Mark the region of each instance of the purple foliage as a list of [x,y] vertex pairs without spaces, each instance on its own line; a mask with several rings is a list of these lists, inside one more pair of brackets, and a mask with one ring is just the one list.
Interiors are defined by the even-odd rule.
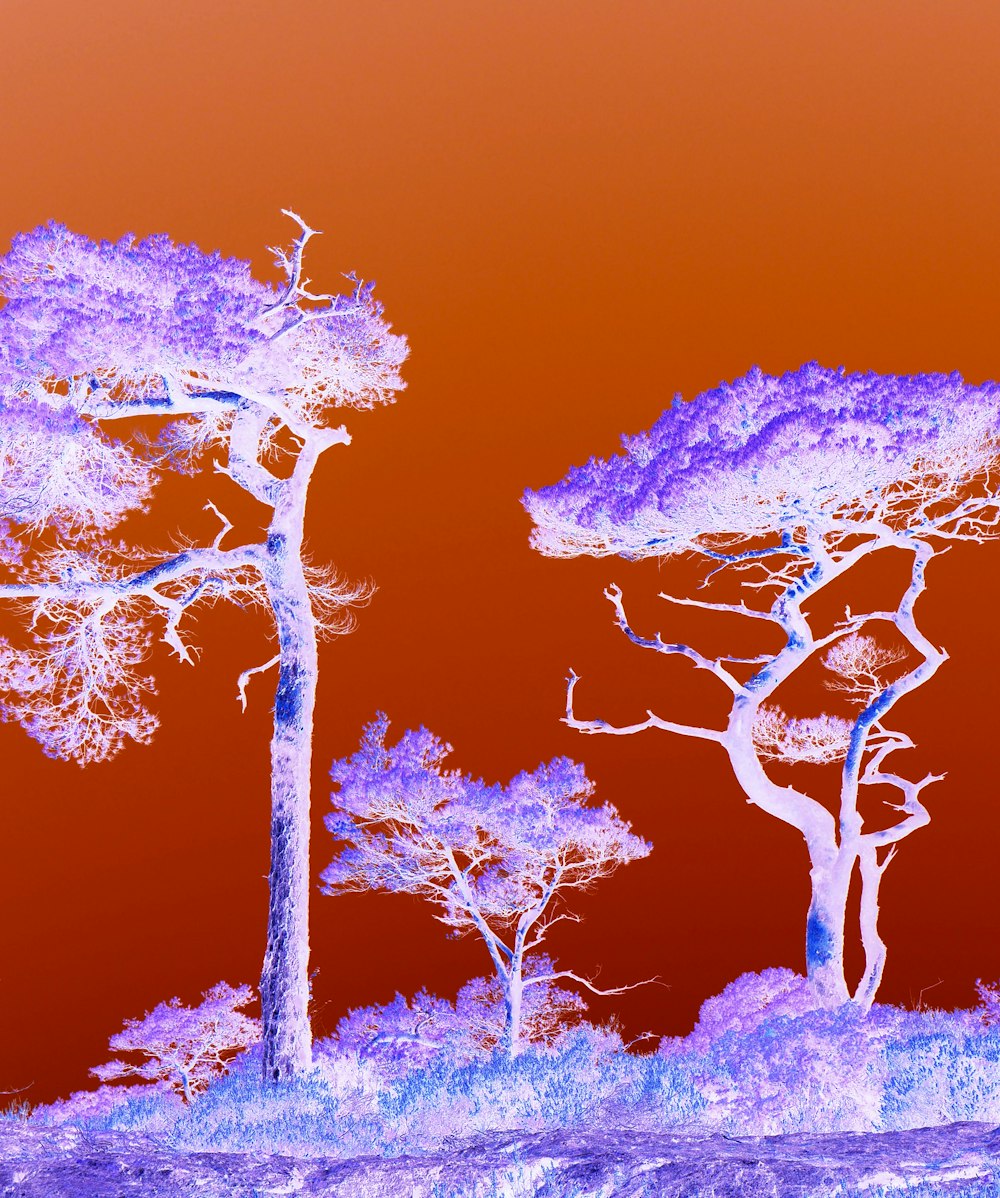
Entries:
[[129,738],[139,744],[149,743],[159,723],[155,715],[144,706],[144,696],[155,691],[152,678],[138,671],[148,654],[150,636],[135,599],[106,612],[96,603],[51,602],[37,614],[39,631],[33,633],[34,648],[15,648],[0,638],[0,714],[4,720],[17,720],[50,758],[75,761],[81,766],[112,758]]
[[[314,1047],[319,1057],[352,1051],[397,1073],[401,1069],[421,1067],[440,1055],[458,1064],[492,1052],[502,1044],[506,1014],[502,989],[496,976],[474,978],[460,989],[454,1003],[422,990],[409,1000],[398,992],[390,1003],[352,1009],[338,1024],[334,1035]],[[521,1032],[523,1042],[536,1046],[554,1047],[572,1028],[579,1027],[588,1005],[581,996],[546,980],[525,990]],[[539,954],[525,962],[525,977],[551,974],[556,968],[549,955]]]
[[[360,751],[333,764],[330,774],[339,791],[332,797],[336,810],[325,818],[332,837],[347,844],[321,875],[328,891],[383,888],[394,891],[425,894],[448,909],[442,919],[465,931],[472,921],[463,896],[463,885],[483,913],[509,922],[540,898],[550,882],[561,887],[586,885],[623,862],[647,855],[651,847],[632,834],[610,804],[592,808],[585,804],[594,789],[580,765],[562,757],[516,776],[505,788],[442,767],[452,748],[424,728],[406,732],[391,749],[385,742],[390,722],[382,712],[365,729]],[[461,882],[449,859],[456,854],[461,861]]]
[[160,1081],[143,1084],[102,1085],[95,1090],[74,1092],[68,1097],[34,1109],[31,1118],[48,1126],[60,1125],[81,1126],[88,1120],[110,1115],[128,1104],[131,1099],[156,1096],[164,1107],[180,1109],[184,1100],[168,1082]]
[[116,242],[94,242],[53,221],[14,238],[9,252],[0,263],[0,289],[8,301],[0,316],[0,339],[6,344],[12,365],[27,375],[42,367],[54,377],[70,377],[99,368],[102,357],[135,383],[167,366],[213,371],[242,360],[253,345],[265,340],[264,332],[254,328],[254,321],[275,297],[275,289],[253,279],[248,262],[204,254],[194,245],[176,245],[163,233],[138,241],[129,233]]
[[597,808],[584,806],[594,789],[579,765],[563,757],[516,776],[505,789],[441,767],[452,749],[424,728],[406,732],[391,749],[384,744],[390,723],[382,712],[366,728],[359,753],[334,763],[330,775],[339,788],[333,800],[337,810],[325,818],[332,837],[347,844],[321,875],[327,894],[348,889],[383,889],[425,895],[446,909],[438,918],[462,933],[476,925],[475,913],[509,925],[542,900],[548,889],[585,885],[611,871],[618,864],[647,854],[650,847],[632,834],[609,803]]
[[[521,1017],[521,1039],[534,1047],[555,1047],[572,1030],[582,1026],[591,1027],[582,1019],[589,1006],[581,995],[555,984],[550,975],[558,973],[555,962],[546,954],[538,954],[525,960],[524,978],[545,977],[543,981],[525,988]],[[504,997],[496,975],[472,979],[459,990],[455,1004],[457,1020],[471,1042],[479,1051],[490,1052],[501,1046],[505,1020]]]
[[[145,510],[157,478],[156,470],[144,455],[89,422],[44,389],[35,388],[29,394],[0,396],[0,517],[10,529],[15,526],[37,530],[49,525],[63,536],[72,536],[81,544],[116,526],[128,513]],[[16,561],[24,554],[23,547],[18,551]]]
[[796,526],[805,515],[830,515],[910,476],[943,455],[964,454],[974,471],[983,441],[995,441],[1000,405],[1000,384],[966,385],[957,373],[899,376],[829,370],[812,362],[779,377],[766,376],[756,366],[744,377],[702,394],[689,404],[678,397],[647,432],[622,438],[624,453],[571,470],[561,482],[524,495],[523,502],[536,523],[534,546],[546,553],[618,553],[630,558],[681,552],[690,534],[761,533]]
[[256,1000],[253,989],[246,985],[235,988],[222,981],[204,993],[202,1003],[194,1009],[184,1006],[177,997],[158,1005],[141,1020],[126,1020],[123,1031],[111,1037],[109,1047],[116,1053],[140,1056],[138,1061],[113,1060],[90,1070],[103,1081],[129,1076],[137,1076],[149,1082],[169,1084],[187,1100],[206,1089],[210,1081],[224,1073],[234,1055],[259,1042],[261,1035],[261,1023],[241,1010]]
[[687,1038],[669,1038],[661,1044],[661,1052],[673,1052],[679,1047],[706,1046],[728,1032],[749,1034],[765,1022],[774,1018],[799,1016],[817,1008],[818,1004],[815,994],[806,977],[786,968],[768,968],[759,973],[749,972],[739,976],[717,995],[708,999],[702,1004],[695,1027]]
[[204,253],[195,245],[174,244],[164,233],[138,240],[129,233],[116,242],[94,242],[53,221],[14,238],[9,252],[0,262],[0,291],[8,300],[0,313],[0,385],[17,392],[33,379],[86,379],[88,387],[129,403],[164,395],[164,376],[202,378],[202,387],[230,390],[234,399],[249,386],[260,394],[284,390],[296,396],[302,417],[317,419],[325,407],[345,405],[366,408],[387,400],[403,385],[396,370],[406,354],[404,339],[391,334],[369,284],[347,275],[353,286],[348,294],[305,298],[326,300],[326,307],[301,306],[300,295],[254,279],[248,261]]
[[980,1004],[975,1014],[983,1026],[992,1027],[1000,1026],[1000,983],[986,984],[980,979],[976,980],[976,989]]
[[[0,645],[0,717],[18,720],[50,755],[85,763],[111,758],[129,740],[148,743],[157,721],[141,700],[153,683],[137,669],[149,652],[151,619],[163,620],[163,640],[182,662],[195,657],[178,626],[196,605],[224,597],[242,606],[259,605],[273,617],[278,652],[267,665],[242,671],[236,690],[245,707],[249,679],[278,665],[271,786],[274,819],[268,931],[261,989],[266,1072],[273,1082],[309,1069],[307,867],[312,721],[318,673],[317,639],[350,631],[349,607],[366,599],[369,587],[350,587],[330,566],[310,564],[302,552],[309,482],[322,452],[351,442],[347,428],[331,426],[335,409],[389,403],[404,385],[398,370],[407,353],[405,338],[392,334],[370,285],[351,274],[348,294],[315,294],[302,274],[303,250],[316,231],[288,209],[300,232],[290,249],[274,251],[286,278],[280,288],[254,280],[248,263],[172,242],[166,235],[95,242],[52,222],[15,238],[0,271],[0,562],[16,567],[15,580],[0,583],[2,597],[31,602],[32,646]],[[144,510],[161,466],[193,472],[211,453],[214,468],[272,512],[264,538],[222,547],[233,522],[211,501],[222,529],[209,544],[184,537],[176,552],[158,554],[111,542],[105,535],[127,515]],[[160,443],[135,424],[140,418],[170,425]],[[103,431],[114,422],[127,431],[120,441]],[[271,468],[281,456],[293,459],[289,470]],[[24,553],[11,540],[15,531],[24,537]]]
[[[502,991],[508,1052],[515,1055],[528,992],[544,984],[545,975],[525,970],[553,921],[578,918],[562,908],[568,891],[587,887],[625,863],[646,856],[652,847],[633,834],[612,806],[587,807],[593,788],[580,765],[562,757],[516,776],[506,787],[488,784],[443,767],[451,748],[424,728],[406,732],[393,747],[385,744],[390,722],[382,712],[365,729],[360,751],[333,764],[330,775],[340,791],[332,796],[336,810],[325,818],[329,832],[344,846],[321,875],[327,894],[377,889],[426,897],[440,910],[436,917],[456,935],[474,932],[484,941]],[[571,978],[599,993],[592,983],[566,970],[552,971],[548,979]]]

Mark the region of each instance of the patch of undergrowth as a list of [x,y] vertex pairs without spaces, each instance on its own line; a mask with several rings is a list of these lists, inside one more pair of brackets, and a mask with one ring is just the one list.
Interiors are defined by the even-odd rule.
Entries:
[[93,1131],[114,1130],[148,1134],[176,1148],[337,1156],[395,1155],[432,1150],[451,1139],[496,1132],[627,1126],[649,1131],[714,1132],[742,1135],[903,1130],[967,1120],[1000,1123],[1000,1030],[982,1011],[911,1011],[876,1005],[866,1015],[850,1003],[836,1010],[813,1010],[801,979],[786,969],[744,976],[703,1006],[698,1023],[687,1037],[665,1039],[651,1056],[629,1052],[613,1030],[582,1023],[547,1045],[530,1045],[512,1061],[497,1050],[472,1054],[441,1049],[421,1055],[359,1052],[332,1039],[316,1043],[313,1074],[278,1088],[261,1082],[256,1048],[241,1054],[227,1073],[189,1104],[166,1086],[106,1086],[30,1112],[31,1122],[49,1126],[69,1122]]

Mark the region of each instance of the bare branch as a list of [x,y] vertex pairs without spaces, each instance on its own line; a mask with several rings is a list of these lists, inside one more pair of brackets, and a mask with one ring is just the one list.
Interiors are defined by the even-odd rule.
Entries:
[[591,981],[569,970],[559,970],[546,975],[536,976],[524,979],[523,984],[525,988],[530,985],[566,978],[573,980],[585,986],[592,992],[601,996],[619,994],[649,984],[657,984],[667,986],[657,977],[643,980],[639,982],[618,987],[604,989],[596,987]]
[[658,597],[667,601],[678,605],[693,606],[707,610],[727,612],[731,612],[758,619],[774,622],[777,618],[772,611],[761,611],[749,607],[742,601],[738,604],[728,604],[688,598],[681,598],[660,592]]
[[280,663],[281,657],[277,654],[264,664],[244,671],[240,674],[237,684],[238,692],[237,697],[241,704],[241,708],[245,713],[247,704],[246,687],[251,676],[267,671]]
[[[542,943],[550,927],[556,923],[565,920],[576,923],[583,923],[583,917],[570,911],[565,911],[547,916],[544,921],[537,924],[534,937],[523,945],[523,950],[525,954]],[[571,882],[568,887],[583,888],[583,887]]]
[[579,731],[590,734],[603,733],[618,735],[629,735],[650,728],[656,728],[681,734],[722,743],[725,736],[724,732],[702,727],[673,723],[662,719],[650,711],[647,711],[647,719],[641,723],[625,726],[615,726],[603,720],[584,721],[576,718],[573,711],[573,692],[579,677],[571,668],[568,679],[566,715],[561,721]]
[[[932,529],[934,536],[955,540],[981,540],[995,535],[1000,519],[1000,498],[989,496],[974,496],[965,500],[954,509],[936,518],[926,517],[924,523]],[[975,513],[991,507],[994,513],[988,518],[978,518]],[[957,524],[958,528],[947,532],[946,525]],[[970,532],[961,532],[962,525],[970,526]]]
[[227,533],[233,529],[233,524],[222,514],[218,508],[212,501],[208,501],[204,506],[203,510],[211,510],[218,518],[223,526],[218,534],[212,544],[212,549],[219,549],[222,541]]
[[741,684],[721,665],[721,661],[707,658],[687,645],[665,643],[659,633],[652,639],[640,637],[630,626],[624,611],[621,589],[615,584],[611,584],[604,592],[605,596],[614,606],[616,613],[616,621],[619,627],[631,641],[641,647],[650,648],[660,653],[684,656],[693,662],[697,668],[707,670],[719,678],[733,694],[746,693]]
[[282,214],[288,216],[298,224],[302,233],[293,243],[292,253],[290,257],[281,247],[269,247],[275,255],[278,265],[285,271],[287,278],[285,291],[276,303],[265,309],[261,315],[265,317],[296,302],[302,292],[302,261],[304,248],[310,238],[322,232],[307,225],[305,221],[292,210],[282,209]]
[[[912,782],[897,775],[878,772],[872,768],[889,752],[900,746],[894,744],[881,747],[877,756],[870,764],[858,782],[868,784],[891,784],[902,790],[905,799],[899,805],[885,800],[885,805],[908,816],[894,827],[863,834],[865,839],[877,847],[896,844],[916,830],[930,823],[930,814],[919,798],[920,791],[928,785],[945,778],[947,774],[928,774],[918,782]],[[891,854],[883,864],[882,869],[888,864]]]

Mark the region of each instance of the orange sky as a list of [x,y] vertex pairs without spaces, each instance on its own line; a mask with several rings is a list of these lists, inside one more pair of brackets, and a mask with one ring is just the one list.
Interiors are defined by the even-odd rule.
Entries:
[[[970,382],[998,378],[1000,110],[995,83],[1000,11],[994,3],[604,0],[261,2],[8,0],[3,6],[0,243],[52,217],[93,238],[159,232],[271,268],[266,246],[290,239],[289,206],[326,234],[311,244],[307,271],[322,290],[348,268],[374,279],[394,329],[409,336],[408,388],[394,407],[347,417],[355,443],[329,452],[317,473],[307,525],[315,555],[380,586],[353,635],[323,649],[315,749],[314,876],[327,862],[328,762],[355,749],[363,723],[383,707],[399,731],[422,722],[455,746],[454,764],[494,781],[562,753],[584,762],[598,789],[656,848],[579,903],[587,922],[552,936],[560,961],[609,985],[658,974],[667,984],[592,1003],[599,1018],[618,1011],[629,1033],[687,1031],[701,1001],[744,970],[802,965],[808,862],[799,836],[745,803],[718,748],[654,733],[626,739],[580,736],[559,723],[568,666],[580,672],[579,715],[640,719],[647,706],[712,716],[712,689],[631,647],[612,625],[602,587],[616,580],[648,632],[682,627],[655,594],[680,575],[651,563],[549,561],[530,552],[519,496],[652,423],[676,390],[690,397],[752,366],[777,373],[809,361],[897,373],[959,370]],[[84,1086],[121,1022],[176,994],[189,1003],[218,980],[257,982],[265,933],[270,683],[255,679],[246,716],[234,699],[237,673],[270,657],[260,622],[219,606],[198,620],[202,659],[194,670],[156,652],[161,728],[155,743],[88,770],[47,760],[17,726],[0,727],[5,773],[0,1086],[37,1103]],[[1000,546],[957,548],[932,567],[919,618],[952,660],[897,713],[920,747],[907,768],[949,774],[926,795],[934,822],[904,843],[883,884],[883,927],[890,951],[881,1000],[971,1004],[974,979],[998,977],[992,679],[1000,652],[996,605]],[[316,891],[312,922],[317,1034],[329,1033],[346,1009],[426,987],[446,996],[490,964],[480,944],[449,941],[424,904],[381,896],[323,897]],[[203,498],[231,503],[222,479],[165,490],[142,535],[156,545],[175,529],[215,535]]]

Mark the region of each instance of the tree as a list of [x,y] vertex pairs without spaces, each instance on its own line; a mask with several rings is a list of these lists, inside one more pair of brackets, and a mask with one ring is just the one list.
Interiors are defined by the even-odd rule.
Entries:
[[148,1082],[165,1082],[181,1092],[188,1103],[213,1080],[224,1073],[232,1056],[261,1040],[261,1023],[240,1010],[256,1000],[253,989],[246,985],[236,988],[221,982],[203,994],[203,1002],[194,1009],[184,1006],[177,997],[159,1005],[142,1020],[126,1020],[122,1031],[111,1037],[108,1045],[115,1053],[135,1053],[145,1058],[138,1062],[115,1060],[93,1068],[89,1071],[103,1081],[129,1076],[137,1076]]
[[[304,247],[315,231],[289,211],[301,230],[290,251],[274,251],[286,279],[280,287],[254,280],[248,263],[172,243],[166,236],[95,243],[53,222],[16,238],[0,266],[0,457],[0,561],[12,580],[0,584],[0,597],[18,600],[30,616],[33,643],[1,646],[0,667],[4,717],[20,721],[49,755],[86,764],[116,755],[128,741],[148,743],[158,722],[145,701],[154,684],[139,668],[149,651],[154,621],[162,621],[162,638],[183,662],[195,660],[179,624],[197,605],[222,599],[259,606],[272,616],[278,651],[266,664],[243,672],[237,686],[243,706],[251,676],[278,667],[271,749],[271,852],[268,933],[261,983],[265,1076],[279,1081],[310,1065],[308,1001],[308,844],[312,725],[318,668],[317,639],[349,630],[347,606],[368,596],[366,587],[348,587],[331,567],[310,565],[303,555],[304,521],[309,484],[321,453],[351,441],[346,429],[327,423],[335,407],[369,408],[394,398],[406,340],[391,333],[371,290],[352,275],[350,294],[316,294],[301,271]],[[109,533],[130,513],[145,511],[163,470],[197,473],[211,460],[215,470],[272,512],[263,541],[223,547],[233,528],[213,501],[206,504],[223,525],[210,545],[187,540],[173,553],[146,553],[111,540]],[[155,440],[142,431],[151,425],[162,430]]]
[[452,749],[424,728],[406,732],[391,749],[385,743],[390,721],[381,713],[366,727],[359,752],[334,763],[330,773],[339,790],[331,797],[336,810],[326,817],[327,829],[344,847],[321,875],[326,895],[377,889],[423,896],[440,908],[436,918],[458,936],[474,932],[484,940],[503,997],[505,1016],[502,1048],[513,1057],[522,1039],[524,990],[568,977],[598,994],[619,993],[630,987],[602,990],[570,970],[529,971],[525,960],[541,945],[554,922],[580,919],[564,907],[568,891],[588,888],[623,864],[647,856],[652,847],[636,836],[609,803],[598,808],[585,806],[594,789],[579,765],[563,757],[518,775],[504,788],[441,767]]
[[[966,386],[960,376],[849,374],[809,364],[775,379],[755,368],[743,378],[667,410],[647,433],[623,438],[624,453],[574,469],[561,482],[525,495],[535,549],[550,556],[618,555],[628,560],[696,555],[712,567],[700,586],[717,579],[741,584],[738,604],[662,594],[667,601],[768,623],[782,635],[783,646],[752,657],[708,657],[687,645],[636,633],[626,617],[621,589],[612,584],[605,592],[621,630],[635,644],[710,672],[730,695],[726,728],[703,727],[654,715],[625,727],[575,716],[576,673],[569,674],[566,723],[582,732],[626,735],[654,728],[714,742],[723,747],[748,801],[800,831],[808,848],[812,889],[806,928],[806,973],[824,1006],[849,998],[843,967],[847,893],[856,867],[861,877],[860,926],[866,969],[852,997],[867,1010],[883,976],[886,947],[878,932],[879,882],[900,841],[930,820],[920,793],[941,774],[911,781],[883,768],[888,755],[914,745],[909,736],[886,726],[885,718],[899,700],[929,680],[948,656],[920,631],[914,613],[930,561],[953,541],[981,541],[997,535],[998,385]],[[892,549],[910,555],[911,579],[895,609],[851,613],[829,630],[815,631],[804,609],[826,587],[876,552]],[[823,665],[835,676],[832,684],[861,709],[851,720],[828,714],[792,720],[772,700],[779,688],[824,649]],[[835,814],[799,786],[780,786],[763,765],[771,762],[839,764],[840,808]],[[903,817],[890,825],[861,813],[862,787],[893,787],[896,800],[885,804]],[[905,660],[906,664],[890,683],[884,672]],[[887,644],[862,629],[877,624]]]

